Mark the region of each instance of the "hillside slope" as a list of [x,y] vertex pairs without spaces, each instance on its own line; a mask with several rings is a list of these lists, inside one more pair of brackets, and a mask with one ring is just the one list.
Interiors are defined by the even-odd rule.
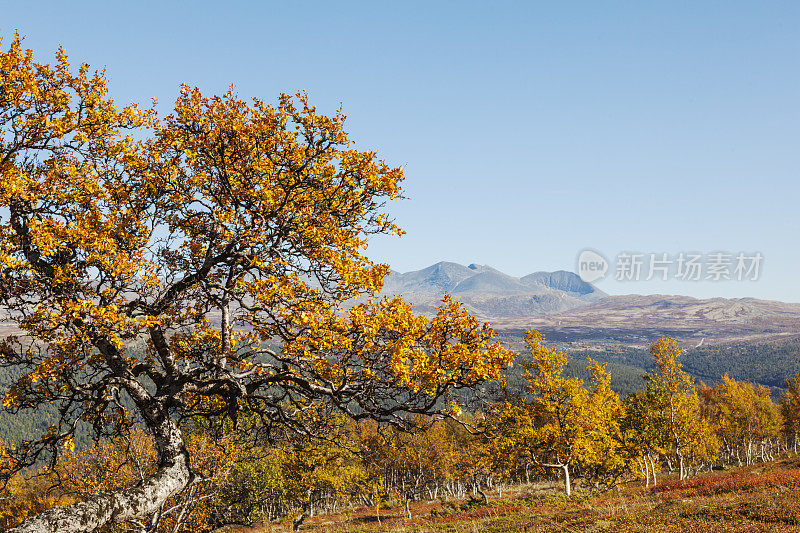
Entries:
[[499,329],[521,329],[534,328],[545,333],[553,340],[605,339],[631,343],[644,342],[660,335],[669,335],[693,345],[710,342],[752,340],[772,338],[800,333],[800,304],[744,298],[738,299],[697,299],[685,296],[649,295],[625,295],[607,297],[586,305],[548,316],[526,317],[497,317],[494,325]]

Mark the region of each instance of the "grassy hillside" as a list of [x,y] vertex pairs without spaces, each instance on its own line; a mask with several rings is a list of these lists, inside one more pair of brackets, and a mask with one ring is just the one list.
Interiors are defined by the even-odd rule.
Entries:
[[[410,506],[412,518],[407,518],[403,506],[379,510],[380,524],[374,508],[359,508],[336,514],[311,518],[303,524],[300,531],[327,531],[341,533],[384,532],[554,532],[577,531],[650,532],[710,531],[719,532],[763,532],[800,531],[800,462],[792,460],[725,472],[717,472],[682,481],[667,479],[654,488],[646,489],[638,483],[597,495],[582,492],[568,499],[548,485],[531,485],[489,494],[488,506],[478,501],[418,502]],[[227,528],[230,533],[287,531],[286,522],[246,528]]]

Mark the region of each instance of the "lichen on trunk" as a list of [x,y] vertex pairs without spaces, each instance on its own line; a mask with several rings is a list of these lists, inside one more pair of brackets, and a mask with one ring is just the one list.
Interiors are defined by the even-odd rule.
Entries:
[[188,455],[185,448],[181,431],[173,420],[166,418],[153,431],[160,458],[159,466],[155,474],[141,484],[116,493],[100,495],[79,503],[50,509],[27,520],[17,527],[9,530],[9,533],[86,533],[94,531],[110,523],[123,523],[130,520],[145,518],[153,514],[171,497],[179,493],[189,484],[191,477]]

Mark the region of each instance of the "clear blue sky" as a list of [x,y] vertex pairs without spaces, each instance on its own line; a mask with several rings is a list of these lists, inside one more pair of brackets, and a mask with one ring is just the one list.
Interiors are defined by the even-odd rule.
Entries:
[[29,2],[1,0],[0,33],[6,41],[17,28],[41,59],[49,59],[61,43],[72,59],[106,69],[117,101],[159,99],[163,111],[172,104],[182,81],[211,93],[220,92],[233,82],[240,95],[271,99],[279,93],[307,90],[321,111],[343,107],[352,137],[363,148],[375,148],[389,163],[405,165],[407,199],[390,209],[408,235],[400,239],[380,239],[371,245],[372,255],[402,271],[420,268],[439,260],[486,263],[518,277],[537,270],[573,269],[577,252],[590,246],[612,259],[620,252],[761,252],[765,258],[758,282],[599,282],[608,293],[662,293],[734,297],[747,296],[800,302],[800,2],[234,2]]

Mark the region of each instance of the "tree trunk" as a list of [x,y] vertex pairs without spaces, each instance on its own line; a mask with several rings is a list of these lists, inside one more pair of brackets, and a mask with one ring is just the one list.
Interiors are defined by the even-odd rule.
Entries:
[[652,477],[653,481],[652,485],[657,487],[657,479],[655,466],[653,458],[651,457],[649,453],[647,455],[647,459],[649,459],[651,467]]
[[640,464],[638,457],[636,462],[639,463],[640,468],[643,472],[646,482],[646,488],[650,486],[650,471],[648,463],[646,457],[642,456],[642,460]]
[[565,479],[564,484],[565,482],[565,494],[568,496],[572,495],[571,494],[571,487],[569,471],[569,467],[566,463],[562,466],[564,473]]
[[43,512],[25,521],[19,526],[8,531],[8,533],[89,533],[111,522],[120,523],[130,520],[143,518],[156,512],[168,498],[182,491],[190,482],[190,473],[188,457],[180,430],[174,420],[165,414],[157,424],[151,425],[160,459],[158,468],[155,474],[141,484],[113,494],[97,496],[76,504],[51,509]]

